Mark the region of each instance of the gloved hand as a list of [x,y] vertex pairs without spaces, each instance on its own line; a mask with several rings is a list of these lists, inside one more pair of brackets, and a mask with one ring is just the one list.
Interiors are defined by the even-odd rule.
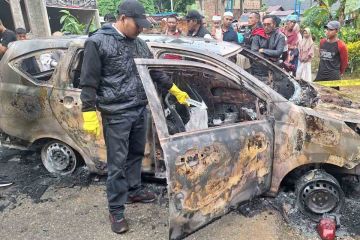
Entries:
[[100,135],[100,128],[99,121],[97,116],[96,111],[91,111],[87,112],[83,112],[83,130],[88,133],[96,136],[97,137],[101,136]]
[[188,106],[190,105],[185,101],[190,98],[188,94],[187,93],[182,91],[174,84],[173,84],[169,91],[172,95],[176,97],[177,101],[181,104],[184,104]]

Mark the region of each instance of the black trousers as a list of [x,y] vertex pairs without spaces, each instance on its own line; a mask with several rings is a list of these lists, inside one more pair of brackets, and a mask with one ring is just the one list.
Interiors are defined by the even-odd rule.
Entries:
[[118,215],[123,215],[125,209],[124,205],[127,201],[128,193],[135,193],[141,188],[141,167],[144,154],[146,140],[147,110],[145,106],[141,106],[134,109],[131,109],[121,114],[113,115],[102,115],[102,119],[105,142],[107,149],[107,158],[108,174],[106,186],[107,186],[107,194],[109,210],[111,214]]

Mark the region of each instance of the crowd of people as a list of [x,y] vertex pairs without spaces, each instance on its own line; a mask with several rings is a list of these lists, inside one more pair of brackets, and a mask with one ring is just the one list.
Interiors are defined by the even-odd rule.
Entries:
[[[285,19],[285,24],[281,27],[282,21],[279,17],[272,15],[261,16],[259,12],[253,12],[249,15],[247,28],[244,30],[239,27],[232,12],[225,12],[223,16],[213,15],[210,30],[205,27],[204,18],[197,10],[191,10],[185,17],[188,29],[187,34],[182,34],[182,29],[178,28],[179,21],[177,17],[171,16],[166,19],[166,29],[164,33],[167,35],[178,36],[184,35],[194,37],[212,38],[218,41],[224,41],[239,44],[261,55],[280,66],[293,75],[297,79],[302,79],[311,82],[313,79],[311,68],[311,63],[314,56],[314,40],[309,27],[300,30],[299,20],[297,15],[290,15]],[[346,45],[342,41],[338,39],[338,33],[340,29],[340,23],[336,21],[331,21],[325,27],[325,31],[326,37],[320,41],[320,60],[319,71],[314,81],[333,80],[338,80],[344,72],[348,61]],[[262,76],[266,74],[260,65],[256,63],[251,63],[251,68],[253,75]]]

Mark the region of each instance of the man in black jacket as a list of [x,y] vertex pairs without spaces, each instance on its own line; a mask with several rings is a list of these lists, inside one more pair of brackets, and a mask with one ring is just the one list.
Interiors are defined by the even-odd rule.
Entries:
[[268,36],[266,34],[261,22],[261,17],[259,13],[257,12],[252,12],[249,17],[248,24],[250,28],[248,33],[246,34],[245,39],[245,46],[253,51],[258,52],[258,50],[262,48],[266,48]]
[[[119,6],[117,21],[112,24],[106,24],[85,41],[84,57],[80,79],[82,107],[84,124],[83,129],[87,132],[99,136],[100,132],[100,127],[96,112],[96,108],[101,112],[104,136],[107,149],[108,176],[107,181],[107,195],[110,215],[111,227],[114,232],[119,233],[126,232],[129,228],[124,217],[125,203],[142,202],[151,202],[155,200],[154,194],[141,188],[141,165],[146,141],[147,99],[133,58],[153,58],[152,54],[144,41],[137,37],[144,28],[150,27],[150,23],[146,20],[144,7],[138,2],[134,0],[126,0]],[[178,102],[184,104],[189,97],[185,92],[180,91],[167,75],[159,71],[151,71],[151,77],[159,86],[166,89],[177,98]]]
[[211,38],[210,32],[203,26],[203,18],[204,18],[198,11],[194,10],[190,10],[186,16],[185,18],[187,22],[188,30],[188,36],[194,37],[198,37],[202,38],[206,36],[210,37]]
[[268,15],[263,18],[263,24],[265,32],[268,35],[267,46],[266,48],[260,48],[259,51],[260,53],[264,54],[264,56],[274,62],[277,62],[280,58],[284,51],[284,48],[286,44],[285,37],[277,28],[277,21],[276,16],[270,15]]

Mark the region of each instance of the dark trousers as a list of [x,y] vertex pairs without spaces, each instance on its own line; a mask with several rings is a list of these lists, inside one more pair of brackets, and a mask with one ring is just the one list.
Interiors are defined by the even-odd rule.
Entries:
[[122,114],[112,115],[102,115],[102,119],[105,142],[107,149],[107,164],[108,168],[107,187],[107,194],[109,210],[111,214],[118,215],[123,215],[125,209],[124,205],[127,201],[128,193],[135,193],[141,188],[141,167],[144,154],[146,139],[146,132],[147,110],[145,106],[144,106],[128,110]]

